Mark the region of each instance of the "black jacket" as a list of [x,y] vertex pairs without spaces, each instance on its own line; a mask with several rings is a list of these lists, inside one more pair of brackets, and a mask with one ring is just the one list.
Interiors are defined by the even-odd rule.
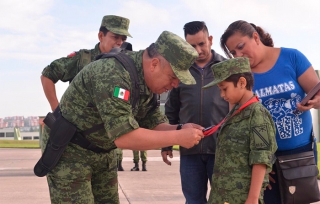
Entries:
[[[169,120],[170,124],[191,123],[195,123],[205,127],[218,124],[227,114],[229,110],[229,104],[220,97],[220,90],[216,85],[206,89],[202,89],[202,87],[212,81],[214,77],[212,72],[211,65],[225,60],[225,58],[218,54],[212,49],[213,59],[204,67],[202,72],[197,68],[195,64],[192,65],[189,70],[195,79],[196,81],[196,85],[187,85],[180,83],[178,87],[170,91],[165,107],[165,113]],[[216,147],[216,132],[214,134],[203,139],[199,143],[199,144],[189,149],[184,148],[180,146],[180,155],[203,154],[214,154]]]

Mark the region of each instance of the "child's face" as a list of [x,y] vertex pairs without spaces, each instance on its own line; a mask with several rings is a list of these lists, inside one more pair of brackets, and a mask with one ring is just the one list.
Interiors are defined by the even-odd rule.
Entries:
[[244,93],[243,92],[245,89],[246,88],[242,89],[240,87],[239,81],[238,83],[236,87],[235,87],[233,82],[222,81],[222,82],[217,84],[220,90],[220,96],[225,100],[231,104],[234,104],[239,103],[242,98]]

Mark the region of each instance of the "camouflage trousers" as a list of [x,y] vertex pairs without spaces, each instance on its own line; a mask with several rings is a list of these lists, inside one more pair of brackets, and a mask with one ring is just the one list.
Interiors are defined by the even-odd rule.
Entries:
[[123,159],[123,154],[122,149],[119,148],[115,149],[115,150],[117,157],[118,161],[122,161]]
[[[118,184],[117,175],[117,164],[116,153],[114,150],[109,153],[104,153],[98,154],[80,147],[70,142],[55,168],[46,175],[50,193],[51,204],[119,204]],[[40,146],[44,149],[48,136],[46,130]]]
[[[215,187],[217,186],[212,186],[211,184],[211,189],[208,202],[206,203],[209,204],[244,204],[248,196],[248,192],[244,192],[243,190],[228,190]],[[262,196],[264,190],[262,188],[258,203],[260,204],[264,204],[263,198],[263,194]]]
[[[139,151],[135,150],[133,150],[133,162],[135,163],[139,163]],[[146,162],[147,160],[147,151],[140,151],[140,155],[141,161]]]

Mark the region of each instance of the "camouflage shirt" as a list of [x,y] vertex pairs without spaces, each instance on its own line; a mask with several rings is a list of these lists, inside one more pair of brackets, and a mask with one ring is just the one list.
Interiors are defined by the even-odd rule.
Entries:
[[[64,82],[71,81],[81,70],[84,66],[88,64],[95,59],[95,57],[101,53],[99,47],[99,42],[95,47],[94,49],[88,50],[82,49],[77,52],[72,53],[65,57],[55,60],[49,65],[42,70],[42,75],[48,78],[54,82],[55,83],[60,80]],[[90,61],[86,59],[87,58],[82,56],[88,53],[91,53],[91,59]]]
[[[265,164],[267,168],[267,172],[264,178],[262,187],[266,187],[269,180],[268,178],[268,174],[271,170],[274,162],[274,153],[277,148],[275,137],[275,127],[271,116],[267,109],[259,102],[251,104],[240,112],[229,119],[222,126],[218,136],[217,149],[212,182],[217,188],[246,193],[248,193],[250,187],[252,168],[252,164]],[[234,109],[228,114],[230,115],[240,107],[235,105]],[[213,193],[213,198],[219,195]]]
[[[95,61],[84,67],[73,80],[62,97],[60,103],[62,114],[66,119],[75,125],[81,132],[99,124],[104,123],[104,128],[87,136],[90,141],[101,148],[107,149],[115,147],[114,140],[122,135],[140,127],[150,129],[152,129],[160,123],[168,122],[166,116],[160,112],[160,108],[152,109],[152,103],[153,93],[150,92],[144,81],[142,65],[142,55],[144,50],[137,52],[131,52],[127,53],[133,60],[135,64],[139,78],[140,90],[140,99],[137,107],[133,112],[131,103],[132,99],[132,88],[130,75],[122,65],[115,58],[106,58]],[[128,100],[119,98],[115,95],[118,87],[130,94]]]

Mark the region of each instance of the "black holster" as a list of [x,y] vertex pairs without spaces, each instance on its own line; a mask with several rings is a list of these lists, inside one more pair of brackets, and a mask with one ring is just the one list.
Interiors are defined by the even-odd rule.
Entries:
[[51,170],[56,166],[61,156],[69,143],[75,134],[77,130],[75,126],[60,115],[56,118],[52,113],[48,113],[43,123],[51,123],[47,126],[51,126],[50,136],[47,143],[46,147],[41,157],[37,163],[34,168],[34,172],[36,176],[43,177]]

